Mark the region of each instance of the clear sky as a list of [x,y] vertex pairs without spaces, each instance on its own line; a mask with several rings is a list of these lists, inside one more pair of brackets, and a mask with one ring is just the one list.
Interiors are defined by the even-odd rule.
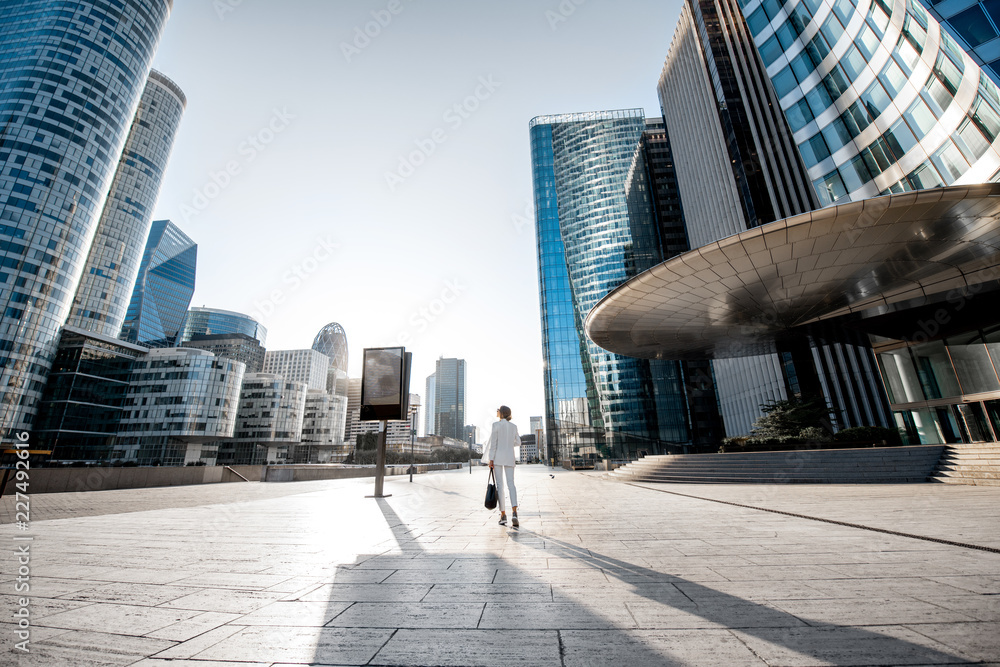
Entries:
[[440,356],[467,360],[467,421],[488,430],[500,402],[509,405],[523,434],[530,416],[544,414],[540,333],[528,123],[535,115],[637,107],[659,116],[655,86],[681,6],[677,0],[509,0],[505,2],[442,0],[179,0],[168,23],[154,65],[183,89],[189,99],[154,216],[178,223],[199,245],[197,287],[192,304],[252,313],[268,327],[268,349],[307,349],[323,324],[338,321],[348,333],[351,377],[360,377],[362,348],[404,344],[415,356],[411,392],[424,395],[425,381]]

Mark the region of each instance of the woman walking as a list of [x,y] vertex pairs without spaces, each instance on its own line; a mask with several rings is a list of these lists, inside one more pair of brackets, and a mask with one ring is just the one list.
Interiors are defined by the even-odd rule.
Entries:
[[520,438],[516,427],[510,420],[512,415],[510,407],[501,404],[496,413],[500,420],[492,425],[492,431],[483,456],[489,460],[490,469],[494,470],[497,488],[498,502],[501,514],[499,525],[507,525],[504,497],[504,479],[509,493],[512,512],[511,522],[513,527],[518,527],[516,488],[514,484],[514,446],[520,444]]

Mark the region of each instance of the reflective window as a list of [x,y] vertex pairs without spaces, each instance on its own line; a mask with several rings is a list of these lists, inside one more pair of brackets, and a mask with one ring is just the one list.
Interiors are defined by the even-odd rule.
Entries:
[[898,160],[918,143],[912,133],[902,119],[894,123],[887,132],[883,135],[893,153]]
[[904,26],[902,32],[902,38],[912,45],[917,53],[922,53],[926,38],[926,29],[914,20],[912,16],[908,14],[904,21]]
[[821,83],[808,92],[805,97],[808,105],[814,116],[817,116],[832,104],[833,101],[825,85]]
[[854,6],[850,0],[835,0],[833,6],[834,13],[838,16],[843,25],[849,24],[850,19],[854,12]]
[[871,60],[880,42],[879,38],[868,25],[864,25],[859,35],[855,40],[855,44],[867,60]]
[[793,90],[798,84],[797,80],[792,72],[790,67],[786,67],[772,79],[776,94],[779,99]]
[[799,146],[806,168],[809,168],[815,165],[830,155],[830,151],[821,133],[818,133]]
[[885,10],[876,3],[872,3],[867,23],[874,31],[880,39],[883,37],[890,21],[889,16],[890,12]]
[[906,75],[909,76],[920,59],[920,53],[914,48],[912,44],[901,36],[894,51],[894,57],[901,67]]
[[889,59],[888,63],[879,75],[879,80],[888,94],[893,98],[897,96],[902,89],[907,79],[898,65],[895,61]]
[[948,33],[947,30],[941,30],[940,35],[941,45],[945,52],[949,55],[960,71],[964,72],[964,61],[963,52],[954,40]]
[[920,401],[925,399],[919,375],[907,348],[878,354],[878,359],[884,382],[891,403],[899,404]]
[[834,46],[843,33],[844,29],[840,21],[835,14],[831,13],[821,27],[821,31],[829,44]]
[[804,98],[794,104],[785,111],[785,115],[789,123],[790,128],[792,132],[796,132],[803,127],[814,118],[813,114],[809,107],[807,100]]
[[948,22],[957,33],[973,48],[996,37],[997,33],[993,26],[988,19],[981,5],[974,3],[971,7],[949,18]]
[[846,188],[849,192],[859,188],[873,178],[868,169],[861,155],[859,155],[839,169]]
[[962,154],[952,141],[948,140],[944,144],[932,157],[933,162],[936,166],[945,183],[950,185],[969,169],[969,164]]
[[1000,384],[985,344],[978,333],[957,338],[948,339],[946,343],[964,394],[970,394],[1000,390]]
[[778,58],[784,51],[778,41],[776,36],[771,36],[759,49],[759,51],[765,66],[768,66]]
[[814,69],[814,65],[811,60],[807,51],[803,50],[799,55],[792,59],[790,66],[795,76],[795,78],[799,83],[803,82]]
[[917,99],[903,115],[918,138],[926,136],[936,123],[936,119],[922,99]]
[[799,33],[790,21],[786,21],[776,29],[775,34],[782,48],[787,50],[794,42]]
[[839,199],[845,196],[847,193],[844,183],[838,171],[835,170],[822,178],[814,182],[814,187],[820,200],[822,206],[833,204]]
[[865,59],[861,54],[856,47],[852,46],[839,62],[851,80],[856,80],[864,69],[867,63]]
[[858,102],[854,102],[845,112],[841,114],[841,118],[852,136],[856,136],[870,124],[871,120],[864,108]]
[[930,162],[924,162],[913,171],[907,175],[907,179],[914,190],[928,189],[942,187],[944,183],[933,166]]
[[986,152],[990,145],[979,129],[971,120],[967,118],[960,125],[953,138],[954,142],[970,161],[974,161],[978,159]]
[[766,28],[770,21],[761,7],[754,11],[747,19],[747,24],[749,28],[754,35],[758,34]]
[[831,154],[848,144],[853,138],[850,132],[845,125],[843,119],[838,117],[823,129],[823,134]]
[[890,102],[890,98],[880,84],[876,79],[861,96],[861,100],[869,114],[876,119],[888,106]]
[[915,364],[926,398],[931,399],[960,396],[961,394],[955,373],[942,342],[937,341],[910,347]]
[[830,50],[822,34],[817,33],[811,41],[806,45],[805,49],[814,65],[818,67],[825,57],[829,54]]
[[827,89],[830,95],[834,100],[838,98],[849,89],[850,85],[839,65],[835,65],[823,80],[823,84]]
[[979,129],[991,143],[995,140],[1000,132],[1000,116],[985,100],[981,95],[978,95],[969,115]]

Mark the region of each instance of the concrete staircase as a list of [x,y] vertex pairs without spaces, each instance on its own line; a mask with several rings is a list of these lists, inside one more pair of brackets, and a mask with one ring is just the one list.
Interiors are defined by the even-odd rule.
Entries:
[[930,480],[942,483],[987,486],[1000,486],[1000,443],[977,443],[973,444],[948,444]]
[[754,483],[769,484],[792,483],[902,483],[925,482],[933,472],[945,449],[945,445],[926,445],[922,446],[740,453],[669,455],[648,456],[608,473],[608,478],[623,481],[675,483]]

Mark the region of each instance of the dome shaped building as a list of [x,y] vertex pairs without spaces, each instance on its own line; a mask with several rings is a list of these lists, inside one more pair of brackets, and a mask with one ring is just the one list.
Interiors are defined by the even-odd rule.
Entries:
[[348,345],[345,331],[339,323],[332,322],[323,327],[316,336],[312,345],[312,349],[326,355],[330,358],[332,367],[346,374],[348,370]]

